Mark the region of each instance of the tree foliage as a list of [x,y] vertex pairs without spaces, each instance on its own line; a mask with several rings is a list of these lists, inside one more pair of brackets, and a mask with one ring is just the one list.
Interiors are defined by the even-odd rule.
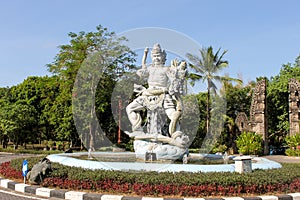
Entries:
[[279,74],[275,76],[270,78],[268,82],[267,91],[267,99],[268,111],[267,109],[268,117],[268,132],[270,139],[270,144],[278,146],[284,142],[284,137],[288,134],[289,130],[289,102],[288,98],[289,98],[288,84],[290,78],[295,78],[300,81],[300,68],[299,63],[300,55],[296,60],[294,64],[289,63],[283,65],[281,69]]
[[[93,107],[89,107],[93,114],[106,127],[110,127],[105,130],[107,135],[115,135],[112,132],[116,130],[116,125],[112,116],[111,107],[111,95],[114,85],[123,73],[133,68],[134,54],[129,48],[121,44],[126,38],[118,38],[113,32],[109,32],[105,27],[97,26],[95,32],[89,32],[69,33],[70,43],[59,46],[59,52],[55,57],[53,62],[47,65],[48,70],[54,75],[47,77],[29,77],[20,84],[9,88],[0,88],[1,105],[0,128],[1,138],[8,136],[10,140],[20,143],[18,137],[19,132],[23,135],[30,132],[28,136],[32,136],[31,142],[46,140],[56,140],[78,141],[78,136],[73,117],[72,98],[76,96],[76,92],[73,87],[77,79],[77,84],[81,81],[80,85],[83,90],[92,91],[94,97]],[[83,65],[92,60],[87,58],[94,58],[92,66],[97,67],[80,74],[86,76],[78,78],[78,72]],[[105,70],[100,72],[103,75],[99,76],[98,66],[105,64]],[[85,106],[91,106],[90,102],[84,102]],[[97,80],[94,83],[91,79]],[[15,116],[25,116],[18,118]]]
[[235,123],[235,119],[236,119],[238,113],[241,112],[250,113],[250,109],[252,93],[252,90],[254,87],[253,83],[250,83],[245,86],[240,85],[242,84],[233,85],[232,83],[228,82],[224,82],[222,88],[225,94],[227,103],[225,120],[224,129],[218,141],[220,144],[224,144],[228,147],[232,148],[233,152],[237,152],[235,141],[240,133],[239,132]]
[[210,104],[211,98],[210,100],[211,90],[215,95],[217,87],[214,81],[224,82],[225,81],[241,81],[227,76],[223,76],[219,75],[220,71],[228,66],[228,60],[223,60],[223,56],[227,53],[227,50],[220,52],[221,48],[220,47],[216,53],[213,52],[213,48],[211,47],[200,49],[200,56],[188,53],[187,56],[190,62],[190,66],[194,71],[196,73],[190,73],[189,77],[192,81],[193,84],[196,81],[202,80],[207,83],[207,104],[206,113],[207,111],[206,120],[206,130],[209,134],[210,126],[210,110],[211,112]]
[[[126,38],[118,38],[114,32],[110,32],[102,26],[98,26],[96,32],[91,32],[69,33],[71,39],[69,44],[61,45],[59,54],[55,58],[54,62],[48,65],[49,71],[55,74],[60,78],[59,93],[55,100],[52,113],[56,114],[55,119],[58,121],[54,124],[59,139],[68,139],[76,137],[78,131],[82,139],[90,149],[94,149],[97,138],[105,138],[104,134],[110,135],[109,131],[114,131],[117,129],[111,129],[104,133],[99,130],[99,121],[106,125],[113,124],[113,118],[110,109],[110,99],[114,85],[120,76],[125,72],[133,68],[134,54],[129,48],[121,44]],[[77,130],[75,128],[75,122],[79,122],[80,125],[77,124]],[[78,106],[72,107],[72,102]]]
[[[79,141],[78,128],[75,124],[76,120],[81,120],[80,129],[86,133],[86,145],[90,148],[97,148],[97,140],[104,136],[114,143],[117,142],[117,129],[116,116],[121,114],[123,130],[128,129],[128,120],[124,109],[132,97],[132,87],[137,78],[129,73],[134,67],[135,54],[124,44],[126,38],[119,38],[112,32],[99,25],[94,32],[69,33],[70,43],[60,45],[58,53],[47,67],[53,75],[41,77],[34,76],[26,78],[22,83],[11,87],[0,88],[0,139],[4,147],[10,140],[16,147],[30,142],[35,143],[45,140],[60,141]],[[232,81],[242,82],[240,80],[218,74],[228,66],[228,61],[223,59],[227,51],[218,50],[214,53],[212,47],[200,49],[199,55],[186,54],[190,62],[191,72],[189,76],[191,82],[202,80],[207,83],[207,92],[202,92],[188,96],[183,99],[188,107],[182,121],[186,124],[181,127],[190,134],[190,130],[195,128],[191,125],[197,123],[197,134],[190,147],[199,148],[203,145],[204,139],[207,135],[209,124],[215,124],[221,117],[225,122],[222,133],[217,142],[220,146],[235,147],[239,133],[235,124],[237,113],[241,111],[250,114],[251,96],[256,83],[253,81],[244,86],[240,84],[233,85]],[[267,105],[269,144],[280,147],[284,142],[293,141],[286,136],[289,131],[288,83],[290,78],[300,79],[300,56],[298,56],[294,63],[283,64],[279,74],[267,80]],[[211,117],[212,109],[212,103],[219,104],[210,98],[217,88],[216,81],[220,81],[222,85],[221,91],[227,103],[226,114]],[[189,114],[195,114],[194,109],[199,109],[198,116],[200,121]],[[219,112],[220,105],[216,105],[215,112]],[[121,108],[111,106],[117,105],[121,101]],[[128,142],[129,138],[125,138],[124,142]]]

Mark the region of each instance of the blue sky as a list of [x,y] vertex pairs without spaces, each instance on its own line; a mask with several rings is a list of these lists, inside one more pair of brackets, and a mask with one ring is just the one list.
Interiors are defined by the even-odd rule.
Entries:
[[149,1],[143,0],[111,0],[107,1],[95,0],[87,0],[83,1],[75,0],[1,0],[0,5],[0,44],[0,87],[12,86],[20,83],[29,76],[42,76],[49,74],[45,65],[54,61],[54,57],[58,52],[58,46],[69,42],[68,32],[95,31],[96,26],[100,24],[117,33],[136,28],[151,27],[160,27],[178,31],[192,38],[204,47],[212,45],[215,50],[220,47],[229,51],[224,58],[229,61],[229,66],[225,72],[233,77],[242,77],[245,83],[259,76],[265,76],[269,78],[279,73],[282,64],[293,63],[300,52],[300,1],[296,0],[199,0],[153,0]]

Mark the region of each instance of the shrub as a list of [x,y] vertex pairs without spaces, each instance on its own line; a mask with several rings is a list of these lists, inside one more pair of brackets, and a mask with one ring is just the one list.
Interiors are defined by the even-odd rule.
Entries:
[[244,132],[240,135],[239,135],[236,141],[237,146],[239,153],[243,154],[252,155],[258,155],[262,153],[262,136],[257,134],[253,132]]
[[70,147],[70,143],[71,142],[68,141],[64,142],[63,146],[65,150],[69,149]]
[[[233,196],[249,194],[257,194],[255,195],[270,193],[286,193],[299,191],[300,187],[300,164],[282,164],[283,167],[279,169],[259,170],[254,170],[253,173],[242,174],[226,172],[194,173],[182,172],[178,173],[164,172],[127,172],[117,171],[95,170],[89,170],[76,167],[70,167],[61,165],[57,163],[52,163],[52,172],[48,178],[44,179],[42,186],[47,187],[54,187],[63,189],[80,190],[90,190],[104,193],[125,194],[160,196],[181,196],[185,197],[189,196],[194,197],[221,196]],[[23,159],[18,159],[0,165],[0,173],[8,178],[12,177],[19,178],[22,182],[21,169]],[[41,159],[39,158],[28,158],[29,169]]]
[[3,152],[15,153],[24,154],[38,154],[40,155],[42,153],[46,155],[53,154],[62,153],[62,151],[56,150],[49,151],[45,151],[41,152],[41,150],[25,149],[20,148],[16,149],[4,149],[0,148],[0,151]]
[[221,145],[223,144],[219,144],[215,145],[211,152],[214,153],[219,153],[217,152],[223,153],[227,150],[227,146],[225,144]]
[[63,141],[56,141],[56,148],[59,150],[63,150],[63,143],[64,145]]
[[291,156],[298,156],[299,158],[300,154],[300,148],[299,150],[300,144],[300,135],[299,133],[295,133],[297,134],[291,136],[287,136],[285,139],[285,141],[289,147],[290,148],[286,149],[286,152],[285,150],[286,155]]
[[297,134],[291,136],[287,136],[285,139],[285,141],[291,150],[292,149],[296,149],[300,144],[300,135],[299,133],[295,133]]
[[285,154],[288,156],[296,156],[296,154],[295,150],[288,148],[290,149],[287,149],[285,150]]
[[50,140],[49,140],[47,144],[49,146],[50,150],[52,150],[54,146],[54,141]]

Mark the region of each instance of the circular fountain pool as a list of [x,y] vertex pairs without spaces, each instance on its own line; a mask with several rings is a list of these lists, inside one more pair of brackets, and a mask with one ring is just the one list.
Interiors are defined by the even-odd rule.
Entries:
[[[199,164],[181,164],[152,162],[134,162],[135,154],[131,152],[93,152],[91,155],[94,160],[89,160],[80,159],[81,156],[88,156],[88,152],[80,152],[78,153],[70,153],[56,154],[48,155],[47,158],[52,162],[56,162],[64,165],[78,167],[95,170],[96,169],[110,170],[133,171],[142,171],[171,172],[178,172],[182,171],[189,172],[235,172],[235,164],[211,164],[207,165]],[[252,169],[264,169],[279,168],[282,166],[278,163],[265,158],[257,157],[252,157]],[[214,154],[190,154],[189,156],[196,158],[197,157],[201,158],[205,157],[207,158],[211,157],[211,158],[215,157]],[[114,160],[110,161],[100,161],[96,158],[102,158],[100,157],[115,158]],[[121,161],[122,159],[128,161],[130,162]],[[133,159],[132,161],[129,159]]]

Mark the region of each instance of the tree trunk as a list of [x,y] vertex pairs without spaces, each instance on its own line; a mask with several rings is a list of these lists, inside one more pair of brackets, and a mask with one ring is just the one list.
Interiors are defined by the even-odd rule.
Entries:
[[95,151],[94,144],[95,140],[94,142],[94,126],[92,118],[93,118],[93,111],[94,113],[93,108],[92,106],[91,110],[91,114],[90,125],[90,129],[89,127],[90,131],[90,137],[89,146],[88,148],[92,150],[90,151]]
[[[96,99],[92,99],[94,100],[90,103],[93,105],[91,105],[90,116],[91,114],[90,119],[90,136],[89,149],[91,149],[91,151],[95,151],[95,142],[94,138],[95,134],[95,127],[94,120],[93,120],[96,115],[95,112],[95,102],[93,101]],[[94,81],[92,81],[91,86],[91,93],[94,98],[94,96],[96,88],[95,90],[94,86]]]
[[206,111],[207,111],[206,126],[207,134],[209,133],[210,129],[210,90],[211,86],[209,78],[207,83],[208,83],[207,99],[207,106]]

